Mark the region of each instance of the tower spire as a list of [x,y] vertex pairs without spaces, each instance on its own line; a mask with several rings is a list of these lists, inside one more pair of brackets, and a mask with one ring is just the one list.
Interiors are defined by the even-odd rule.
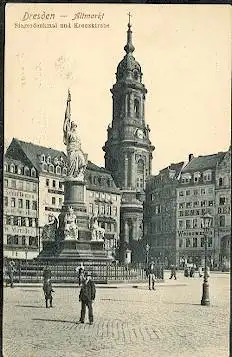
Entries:
[[135,49],[132,43],[132,33],[131,28],[132,26],[130,21],[132,14],[131,16],[130,11],[128,14],[129,18],[127,34],[127,43],[124,48],[124,50],[125,50],[127,54],[132,53]]

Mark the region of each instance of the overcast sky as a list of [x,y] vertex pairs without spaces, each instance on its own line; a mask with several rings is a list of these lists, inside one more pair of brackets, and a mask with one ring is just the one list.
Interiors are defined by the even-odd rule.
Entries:
[[[201,155],[227,150],[230,144],[230,123],[231,97],[230,90],[231,68],[231,10],[230,6],[208,5],[159,5],[55,4],[8,4],[6,10],[5,116],[5,137],[8,142],[14,137],[49,147],[65,150],[62,140],[62,131],[68,87],[72,96],[72,120],[77,120],[83,149],[88,154],[88,158],[97,164],[104,165],[104,155],[102,148],[106,140],[107,127],[112,119],[112,98],[110,90],[115,82],[115,73],[118,64],[125,54],[123,48],[126,43],[126,35],[128,19],[127,12],[132,12],[133,43],[135,47],[134,55],[142,67],[143,81],[148,91],[145,107],[145,120],[151,129],[150,138],[155,148],[153,163],[153,174],[172,163],[187,160],[188,154]],[[109,28],[102,29],[78,28],[59,29],[62,22],[72,23],[98,23],[109,24]],[[42,14],[42,10],[55,14],[55,21],[44,20],[22,21],[25,12]],[[50,29],[39,28],[25,29],[14,28],[17,21],[22,24],[37,23],[58,23],[58,28]],[[103,19],[71,21],[75,13],[79,12],[95,14],[104,13]],[[67,15],[65,19],[59,15]]]

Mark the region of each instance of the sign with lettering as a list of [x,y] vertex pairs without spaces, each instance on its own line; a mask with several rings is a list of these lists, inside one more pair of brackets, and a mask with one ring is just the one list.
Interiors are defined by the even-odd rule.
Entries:
[[11,197],[15,197],[29,199],[36,200],[37,196],[36,198],[37,195],[23,192],[23,191],[16,190],[10,189],[5,189],[4,194],[5,192],[5,196]]
[[17,235],[35,236],[37,236],[37,229],[32,227],[24,227],[5,225],[4,228],[4,233],[8,234]]

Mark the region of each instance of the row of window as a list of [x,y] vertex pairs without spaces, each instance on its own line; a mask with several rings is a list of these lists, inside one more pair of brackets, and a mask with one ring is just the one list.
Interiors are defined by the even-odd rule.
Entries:
[[[184,220],[179,220],[178,225],[179,229],[186,229],[199,228],[203,228],[202,225],[202,221],[197,218],[196,218],[189,220],[190,219]],[[212,224],[213,226],[213,223]]]
[[7,235],[7,244],[10,245],[15,245],[24,246],[38,247],[38,237],[34,237],[30,236],[29,237],[14,235],[16,236]]
[[37,210],[37,201],[31,201],[27,199],[25,200],[21,198],[18,199],[14,197],[9,198],[10,197],[6,197],[8,196],[4,197],[4,206],[7,207],[18,208],[22,209],[24,208],[28,210]]
[[117,216],[117,207],[115,206],[100,204],[95,204],[95,205],[91,203],[89,205],[89,213],[94,214],[114,216]]
[[102,176],[95,176],[89,175],[88,178],[89,183],[91,184],[98,185],[102,186],[113,187],[113,183],[112,179]]
[[60,166],[53,167],[55,166],[52,164],[42,163],[42,170],[50,173],[54,174],[54,173],[58,175],[67,175],[67,168],[65,167],[61,168]]
[[190,183],[192,180],[194,183],[198,183],[201,178],[203,182],[208,182],[212,181],[212,172],[206,172],[202,174],[199,172],[196,173],[195,172],[193,176],[190,174],[183,175],[181,178],[181,183]]
[[63,189],[63,183],[59,181],[58,182],[55,180],[51,180],[51,181],[48,179],[46,179],[46,186],[48,187],[52,186],[50,187],[55,188],[59,187],[59,189]]
[[196,210],[192,209],[192,210],[179,211],[179,216],[193,216],[198,215],[196,216],[203,215],[206,213],[212,214],[213,212],[213,210],[208,208],[206,209],[208,210],[204,209],[194,209]]
[[53,197],[51,199],[51,204],[53,205],[57,205],[57,203],[60,207],[61,206],[63,202],[63,198],[59,198]]
[[30,227],[37,227],[38,225],[38,219],[36,218],[25,217],[17,216],[10,216],[6,215],[5,217],[4,215],[4,223],[5,225]]
[[179,197],[189,196],[192,195],[205,195],[206,193],[211,194],[215,191],[214,190],[212,187],[207,189],[205,188],[197,189],[189,190],[191,189],[185,190],[183,190],[179,191]]
[[185,203],[186,202],[180,203],[179,204],[179,209],[190,208],[195,207],[199,207],[214,206],[214,202],[213,200],[209,200],[209,201],[204,200],[202,201],[187,202]]
[[118,199],[118,195],[114,194],[110,194],[102,192],[99,192],[89,191],[89,197],[90,197],[101,200],[102,198],[102,200],[113,201],[117,201]]
[[[43,153],[40,158],[41,162],[44,163],[52,164],[51,156],[49,155],[48,154],[47,159]],[[61,164],[59,165],[64,165],[64,161],[65,162],[62,156],[59,158],[55,157],[53,160],[53,163],[56,165]]]
[[[182,239],[182,237],[179,241],[179,248],[196,248],[201,247],[202,249],[205,245],[205,238],[203,237],[199,238],[193,237],[195,238],[188,238]],[[211,248],[212,246],[212,237],[209,237],[207,240],[207,244],[208,248]]]
[[30,192],[36,192],[38,187],[36,183],[27,181],[17,180],[13,179],[9,180],[10,179],[4,179],[4,188],[10,188],[15,189],[22,190]]
[[13,174],[23,175],[31,177],[36,177],[36,172],[35,168],[30,169],[27,167],[22,166],[13,164],[14,163],[10,164],[5,163],[4,166],[4,171],[6,172],[15,173]]

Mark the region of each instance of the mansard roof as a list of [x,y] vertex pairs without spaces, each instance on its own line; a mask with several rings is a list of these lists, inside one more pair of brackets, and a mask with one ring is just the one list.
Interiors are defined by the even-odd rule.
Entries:
[[[55,158],[63,158],[63,165],[66,165],[67,158],[66,154],[62,151],[51,148],[49,148],[29,142],[25,142],[15,138],[14,137],[7,150],[5,157],[9,160],[13,160],[22,163],[26,165],[34,166],[39,172],[42,171],[42,167],[41,156],[44,155],[51,158],[51,164]],[[115,184],[110,172],[103,167],[98,166],[90,161],[88,161],[86,172],[85,174],[88,186],[96,189],[102,186],[102,191],[105,188],[109,187],[110,190],[118,190]],[[90,177],[92,176],[92,183]],[[96,177],[96,180],[93,178]]]
[[183,168],[182,173],[194,172],[199,171],[203,171],[211,169],[215,169],[217,165],[224,157],[226,153],[227,152],[217,152],[219,153],[209,155],[194,157],[193,157],[187,165]]

